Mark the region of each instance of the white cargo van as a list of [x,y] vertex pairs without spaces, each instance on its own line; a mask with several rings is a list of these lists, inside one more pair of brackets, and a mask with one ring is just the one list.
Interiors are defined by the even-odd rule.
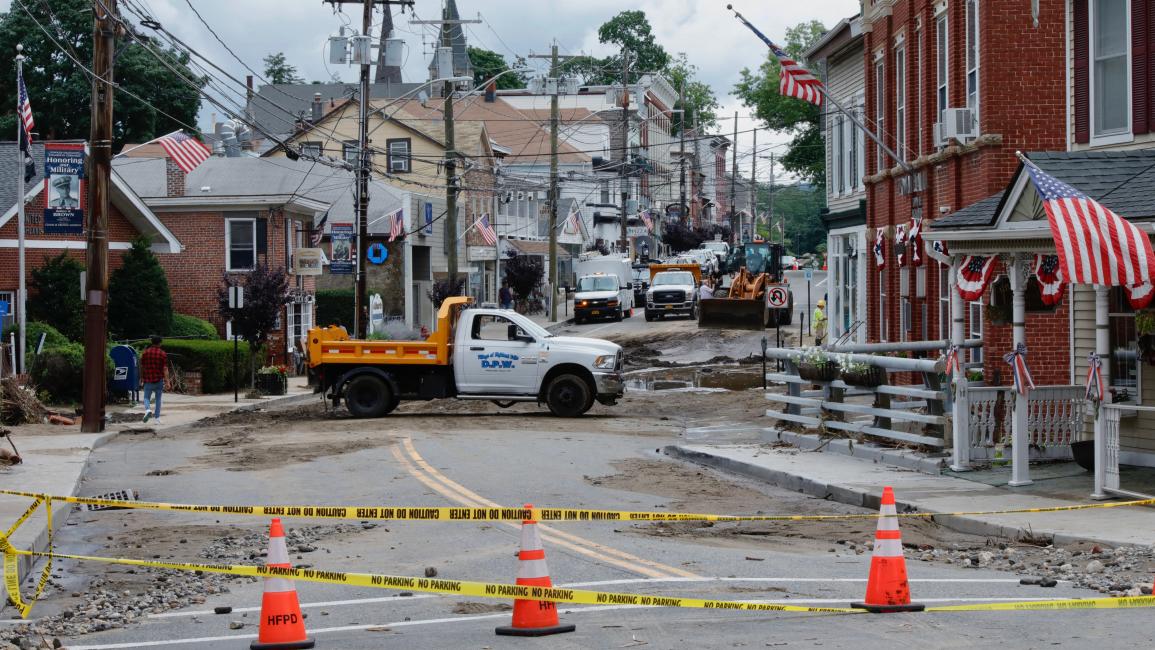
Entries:
[[626,257],[618,255],[602,255],[594,253],[581,256],[575,265],[575,272],[578,278],[574,302],[574,320],[577,325],[592,319],[611,319],[619,321],[632,315],[634,304],[634,294],[632,286],[632,268],[630,260]]

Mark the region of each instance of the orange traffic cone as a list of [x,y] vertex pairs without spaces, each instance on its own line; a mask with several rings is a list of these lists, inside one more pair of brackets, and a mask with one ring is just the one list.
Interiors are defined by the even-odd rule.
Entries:
[[[250,650],[285,650],[314,648],[315,641],[307,636],[303,618],[293,580],[276,577],[265,577],[258,638],[251,643]],[[282,525],[279,518],[273,518],[270,527],[270,541],[266,567],[291,568]]]
[[[517,599],[514,604],[511,626],[504,626],[496,628],[497,635],[526,636],[542,636],[575,631],[575,625],[560,625],[555,602]],[[552,587],[539,532],[536,520],[528,519],[523,521],[518,575],[516,581],[517,585]],[[526,510],[532,509],[532,504],[526,504]]]
[[869,575],[865,602],[852,603],[852,607],[877,613],[924,611],[925,605],[911,603],[909,584],[907,576],[893,490],[888,485],[883,492]]

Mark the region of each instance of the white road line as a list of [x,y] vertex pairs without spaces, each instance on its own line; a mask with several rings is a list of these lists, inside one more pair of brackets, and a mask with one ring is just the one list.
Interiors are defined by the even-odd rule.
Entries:
[[[866,578],[803,578],[781,577],[667,577],[663,578],[632,578],[596,581],[574,582],[555,585],[566,588],[579,588],[646,583],[697,583],[720,582],[748,582],[845,583],[866,583]],[[302,608],[350,606],[388,602],[397,602],[446,597],[438,594],[415,594],[407,597],[392,596],[300,603]],[[914,578],[907,581],[916,583],[973,584],[1019,584],[1019,579],[997,579],[975,578],[971,579],[951,578]],[[145,618],[159,619],[215,615],[214,610],[192,610],[151,614]],[[231,613],[255,612],[261,609],[257,607],[234,607]]]
[[[505,613],[404,621],[380,624],[363,624],[325,628],[309,629],[308,634],[314,635],[365,630],[371,628],[392,628],[509,618],[511,613]],[[86,645],[71,645],[65,646],[67,650],[122,650],[134,648],[256,639],[257,634],[243,634],[138,642]],[[735,602],[798,605],[848,603],[847,599],[778,599],[774,600],[744,600]],[[571,608],[561,607],[561,614],[575,614],[624,609],[655,609],[651,607],[628,605],[609,605]],[[1038,598],[994,598],[985,598],[915,599],[920,603],[1001,602],[1008,601],[1030,601]]]

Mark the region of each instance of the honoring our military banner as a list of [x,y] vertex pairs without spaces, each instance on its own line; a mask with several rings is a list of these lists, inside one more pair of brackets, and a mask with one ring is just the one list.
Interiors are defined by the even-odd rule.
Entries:
[[45,143],[45,163],[46,203],[44,213],[44,233],[49,234],[82,234],[84,223],[83,194],[84,190],[84,172],[85,154],[84,145],[79,143],[50,143]]

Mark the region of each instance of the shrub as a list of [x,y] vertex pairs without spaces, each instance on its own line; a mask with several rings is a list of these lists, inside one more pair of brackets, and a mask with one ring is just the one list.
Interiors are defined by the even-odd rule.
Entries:
[[[181,340],[169,339],[162,344],[170,362],[176,367],[185,372],[192,371],[201,372],[202,390],[206,393],[218,393],[233,390],[233,356],[234,346],[231,341],[215,340]],[[241,384],[250,383],[251,354],[247,345],[239,345],[238,350],[238,366]]]
[[78,341],[82,339],[84,326],[84,307],[79,284],[80,273],[84,270],[84,266],[77,261],[67,256],[67,252],[63,252],[58,256],[47,260],[43,266],[31,270],[30,290],[34,293],[33,299],[28,301],[29,314],[32,319],[50,324],[71,340]]
[[315,295],[316,323],[317,327],[326,327],[330,325],[340,325],[351,331],[353,325],[352,321],[355,307],[355,292],[350,289],[338,289],[334,290],[318,290]]
[[519,255],[512,253],[503,265],[503,279],[518,298],[522,300],[528,299],[531,294],[541,283],[544,273],[544,266],[541,258],[535,256]]
[[[33,359],[30,369],[33,382],[41,392],[46,393],[52,402],[73,402],[80,401],[83,382],[84,358],[84,346],[78,343],[67,342],[60,345],[45,349]],[[105,353],[105,381],[111,378],[113,369],[112,359]]]
[[[252,271],[241,277],[225,273],[218,289],[219,312],[223,318],[232,320],[232,331],[243,338],[254,351],[265,344],[269,335],[273,331],[285,305],[291,302],[288,275],[282,267],[274,269],[260,262]],[[244,287],[243,307],[239,309],[229,308],[229,288],[239,285]]]
[[219,335],[215,326],[206,320],[183,314],[173,314],[172,327],[169,332],[169,337],[192,338],[198,338],[212,340],[219,340]]
[[447,298],[461,295],[465,286],[465,277],[459,276],[455,279],[444,279],[435,281],[427,294],[432,302],[435,309],[439,309],[442,304]]
[[124,253],[122,266],[111,273],[109,284],[109,303],[108,314],[109,330],[112,336],[122,339],[136,339],[145,338],[155,334],[164,336],[170,333],[173,319],[171,295],[165,272],[149,248],[150,244],[148,239],[142,237],[135,239],[130,249]]
[[[26,341],[29,355],[34,354],[41,335],[45,334],[44,350],[70,343],[69,339],[54,327],[46,323],[35,321],[28,321],[26,325]],[[9,341],[10,335],[18,337],[18,325],[14,324],[3,330],[3,338],[5,342]]]

